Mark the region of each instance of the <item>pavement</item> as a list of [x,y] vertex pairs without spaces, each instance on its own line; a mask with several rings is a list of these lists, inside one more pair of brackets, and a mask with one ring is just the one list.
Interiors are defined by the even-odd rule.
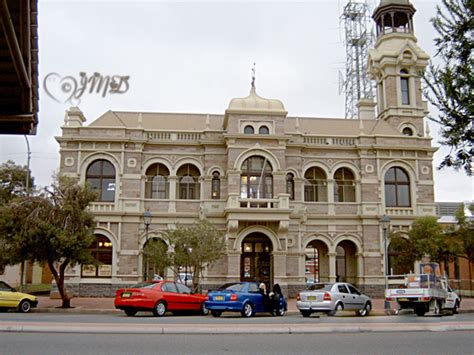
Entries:
[[[99,314],[104,313],[119,313],[123,311],[115,310],[114,303],[114,298],[75,297],[71,301],[71,308],[67,309],[60,308],[62,303],[60,299],[52,299],[48,296],[38,296],[39,301],[38,308],[32,310],[35,312],[46,312],[61,313],[59,312],[74,313]],[[373,308],[369,316],[383,316],[385,315],[383,299],[372,299]],[[474,298],[463,298],[461,302],[460,313],[474,313]],[[292,298],[287,300],[288,304],[288,314],[298,314],[299,312],[296,306],[296,299]],[[391,308],[395,309],[395,303],[391,302]]]

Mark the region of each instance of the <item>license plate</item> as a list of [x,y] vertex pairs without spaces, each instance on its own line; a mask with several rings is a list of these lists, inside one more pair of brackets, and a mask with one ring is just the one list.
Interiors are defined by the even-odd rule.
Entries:
[[125,292],[123,293],[122,294],[122,298],[130,298],[131,297],[131,293],[129,292]]
[[317,299],[316,296],[309,296],[308,295],[307,300],[311,300],[312,301]]
[[401,302],[408,302],[409,301],[408,298],[398,298],[398,301]]
[[217,301],[223,301],[224,300],[224,296],[215,296],[214,300],[215,299]]

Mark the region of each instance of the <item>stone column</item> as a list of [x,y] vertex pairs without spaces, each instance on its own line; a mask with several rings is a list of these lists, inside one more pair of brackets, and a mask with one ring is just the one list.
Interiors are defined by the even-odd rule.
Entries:
[[332,282],[336,282],[336,258],[337,254],[334,252],[330,252],[328,253],[329,259],[329,281]]

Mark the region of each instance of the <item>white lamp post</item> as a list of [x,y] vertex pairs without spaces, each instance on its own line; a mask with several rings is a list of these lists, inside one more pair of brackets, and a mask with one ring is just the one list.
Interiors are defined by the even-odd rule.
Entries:
[[385,291],[388,287],[388,282],[387,278],[388,274],[388,263],[387,242],[387,232],[391,221],[389,216],[385,215],[383,215],[379,222],[381,223],[382,228],[383,232],[384,244],[384,280],[385,278],[384,287],[385,287],[384,292],[384,309],[387,311],[390,307],[390,303],[386,300],[385,295]]

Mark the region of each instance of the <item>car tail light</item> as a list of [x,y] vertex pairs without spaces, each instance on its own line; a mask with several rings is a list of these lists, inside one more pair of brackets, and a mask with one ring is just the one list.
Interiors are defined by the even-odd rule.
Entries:
[[296,297],[296,300],[299,301],[301,300],[301,297],[299,293],[298,293]]
[[432,299],[429,297],[423,297],[419,299],[422,301],[429,301]]
[[392,298],[390,297],[386,297],[386,301],[392,301]]
[[230,298],[231,301],[237,301],[238,297],[237,298],[237,294],[232,294]]
[[330,301],[331,299],[331,295],[327,292],[325,292],[323,296],[323,300],[326,301]]
[[205,295],[205,300],[209,300],[210,299],[208,294]]

